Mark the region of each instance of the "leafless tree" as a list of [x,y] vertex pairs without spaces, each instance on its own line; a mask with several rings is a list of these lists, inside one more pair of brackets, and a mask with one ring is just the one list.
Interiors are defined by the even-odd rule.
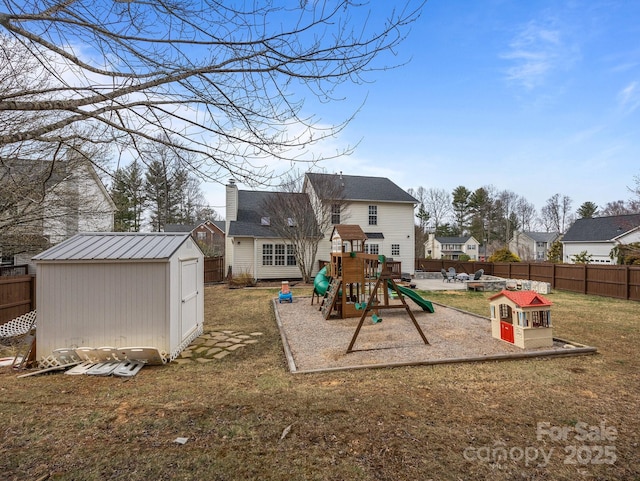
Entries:
[[344,223],[348,219],[344,218],[344,207],[346,203],[344,196],[344,188],[337,176],[328,175],[317,178],[314,182],[313,191],[306,185],[306,190],[302,191],[304,185],[300,177],[290,174],[281,187],[283,189],[266,197],[262,209],[270,219],[270,228],[278,236],[294,247],[296,261],[301,273],[304,282],[309,282],[311,278],[319,245],[332,226],[336,213],[341,215],[340,223]]
[[[0,133],[0,145],[10,149],[25,145],[35,149],[62,148],[86,140],[116,148],[125,159],[145,141],[162,142],[193,154],[191,168],[210,179],[221,182],[230,174],[248,184],[275,182],[276,167],[289,163],[320,161],[308,147],[341,131],[359,108],[358,104],[342,119],[329,122],[309,112],[305,102],[312,98],[326,103],[345,99],[341,84],[370,81],[369,73],[401,65],[402,60],[390,65],[383,54],[397,54],[397,49],[422,9],[423,0],[410,0],[398,7],[395,2],[374,5],[378,12],[374,18],[367,2],[337,1],[289,2],[285,0],[231,4],[217,0],[117,0],[101,2],[90,0],[2,0],[0,11],[0,44],[22,45],[30,62],[38,62],[43,84],[16,85],[12,90],[0,90],[0,113],[22,119],[8,124]],[[350,146],[332,156],[350,152]],[[387,15],[380,15],[379,10],[387,8]],[[19,69],[14,59],[9,66]]]
[[531,231],[533,228],[535,222],[536,212],[535,206],[524,198],[525,197],[521,197],[516,201],[515,210],[516,214],[522,231]]
[[439,227],[443,224],[446,217],[448,215],[452,212],[451,203],[451,196],[447,190],[438,188],[428,188],[425,193],[424,205],[426,211],[429,215],[429,219],[434,223],[434,232],[437,232]]
[[545,206],[541,210],[541,221],[549,233],[553,231],[557,232],[565,233],[568,228],[574,221],[574,217],[571,213],[571,208],[572,200],[567,196],[562,196],[558,193],[547,199]]

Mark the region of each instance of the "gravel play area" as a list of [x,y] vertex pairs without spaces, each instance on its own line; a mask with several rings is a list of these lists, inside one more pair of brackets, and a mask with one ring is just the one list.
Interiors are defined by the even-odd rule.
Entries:
[[356,318],[341,319],[332,317],[325,321],[317,303],[311,306],[311,298],[297,297],[291,303],[274,301],[274,307],[290,371],[301,373],[333,370],[460,362],[518,359],[529,357],[588,354],[596,352],[595,348],[570,341],[555,339],[552,347],[525,350],[492,337],[490,319],[434,303],[435,313],[425,312],[412,303],[408,303],[429,344],[425,344],[405,309],[389,309],[378,312],[383,321],[373,324],[370,318],[366,319],[359,333],[352,352],[346,353],[360,319]]

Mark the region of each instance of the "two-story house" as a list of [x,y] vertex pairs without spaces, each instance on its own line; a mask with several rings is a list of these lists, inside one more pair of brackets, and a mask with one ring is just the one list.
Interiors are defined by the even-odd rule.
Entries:
[[510,251],[518,256],[524,261],[546,261],[548,258],[548,253],[550,246],[561,237],[559,232],[545,232],[515,231],[512,238],[509,242],[508,246]]
[[[0,235],[0,249],[5,257],[13,256],[15,264],[28,264],[31,256],[80,232],[113,231],[116,207],[107,190],[91,164],[83,159],[48,161],[25,163],[4,163],[0,172],[0,176],[5,183],[0,190],[3,206],[9,206],[0,216],[0,224],[2,228]],[[12,200],[12,189],[17,193]]]
[[165,232],[187,232],[191,233],[192,238],[196,241],[206,257],[215,257],[224,255],[225,245],[225,220],[219,221],[204,220],[194,224],[167,224],[164,229]]
[[[311,204],[317,197],[323,203],[331,205],[331,220],[318,246],[317,260],[328,260],[331,247],[330,236],[334,226],[347,223],[359,225],[367,236],[366,252],[383,255],[401,263],[403,272],[413,273],[415,260],[414,233],[414,209],[418,201],[390,180],[386,178],[336,174],[306,173],[301,193],[285,194],[292,196],[305,196]],[[256,279],[269,279],[300,278],[301,274],[296,262],[293,247],[284,239],[277,236],[271,227],[263,207],[269,196],[280,195],[273,192],[239,190],[234,182],[230,182],[226,189],[226,243],[225,254],[226,272],[230,267],[235,276],[242,273],[251,275]],[[330,198],[325,198],[321,186],[328,179],[338,182],[341,188],[340,202]],[[315,262],[314,275],[318,268]]]
[[590,218],[577,219],[562,238],[563,249],[563,262],[568,263],[574,263],[573,257],[585,251],[590,257],[590,262],[596,264],[616,264],[616,259],[610,258],[611,250],[618,245],[640,242],[640,214],[631,214],[627,215],[609,216]]
[[425,255],[433,259],[440,259],[459,260],[462,255],[467,255],[471,261],[475,261],[479,260],[479,242],[472,236],[448,237],[435,236],[432,232],[425,243]]

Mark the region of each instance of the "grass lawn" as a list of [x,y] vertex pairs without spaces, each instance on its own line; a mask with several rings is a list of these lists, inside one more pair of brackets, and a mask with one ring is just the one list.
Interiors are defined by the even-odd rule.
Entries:
[[[640,344],[639,303],[565,293],[551,293],[554,335],[599,348],[595,355],[560,358],[349,371],[293,375],[288,372],[271,304],[278,289],[231,289],[215,286],[206,288],[205,330],[226,330],[263,333],[259,342],[213,362],[145,367],[133,379],[48,374],[21,379],[10,368],[0,368],[0,479],[12,480],[410,480],[640,480],[640,374],[637,349]],[[488,316],[488,294],[454,291],[422,293],[429,300]],[[173,442],[177,437],[189,438],[184,445]],[[295,295],[312,293],[295,287]]]

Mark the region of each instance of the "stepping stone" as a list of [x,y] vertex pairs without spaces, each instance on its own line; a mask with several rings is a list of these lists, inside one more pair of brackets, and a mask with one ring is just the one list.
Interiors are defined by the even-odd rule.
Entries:
[[215,346],[216,343],[220,341],[219,340],[211,339],[209,340],[208,340],[203,344],[206,346]]
[[261,336],[264,334],[261,332],[254,332],[249,334],[252,336]]
[[196,358],[195,361],[202,364],[206,363],[213,362],[213,359],[205,358]]
[[227,348],[232,345],[234,344],[230,342],[220,342],[215,345],[216,347]]
[[192,359],[182,358],[178,358],[171,362],[173,362],[180,365],[186,364],[190,364],[192,361]]
[[236,344],[227,348],[227,350],[231,351],[235,351],[237,349],[246,346],[243,344]]
[[235,343],[239,343],[242,342],[242,339],[241,339],[235,337],[227,339],[227,342]]
[[236,338],[243,339],[249,339],[252,337],[248,335],[239,335],[235,337],[238,337]]
[[260,341],[253,339],[249,339],[251,340],[246,340],[245,339],[244,344],[254,344],[259,342]]
[[230,354],[230,352],[228,351],[222,351],[212,356],[216,359],[221,359]]
[[217,347],[216,347],[215,348],[209,349],[206,354],[206,356],[212,357],[215,354],[223,350],[222,349]]

